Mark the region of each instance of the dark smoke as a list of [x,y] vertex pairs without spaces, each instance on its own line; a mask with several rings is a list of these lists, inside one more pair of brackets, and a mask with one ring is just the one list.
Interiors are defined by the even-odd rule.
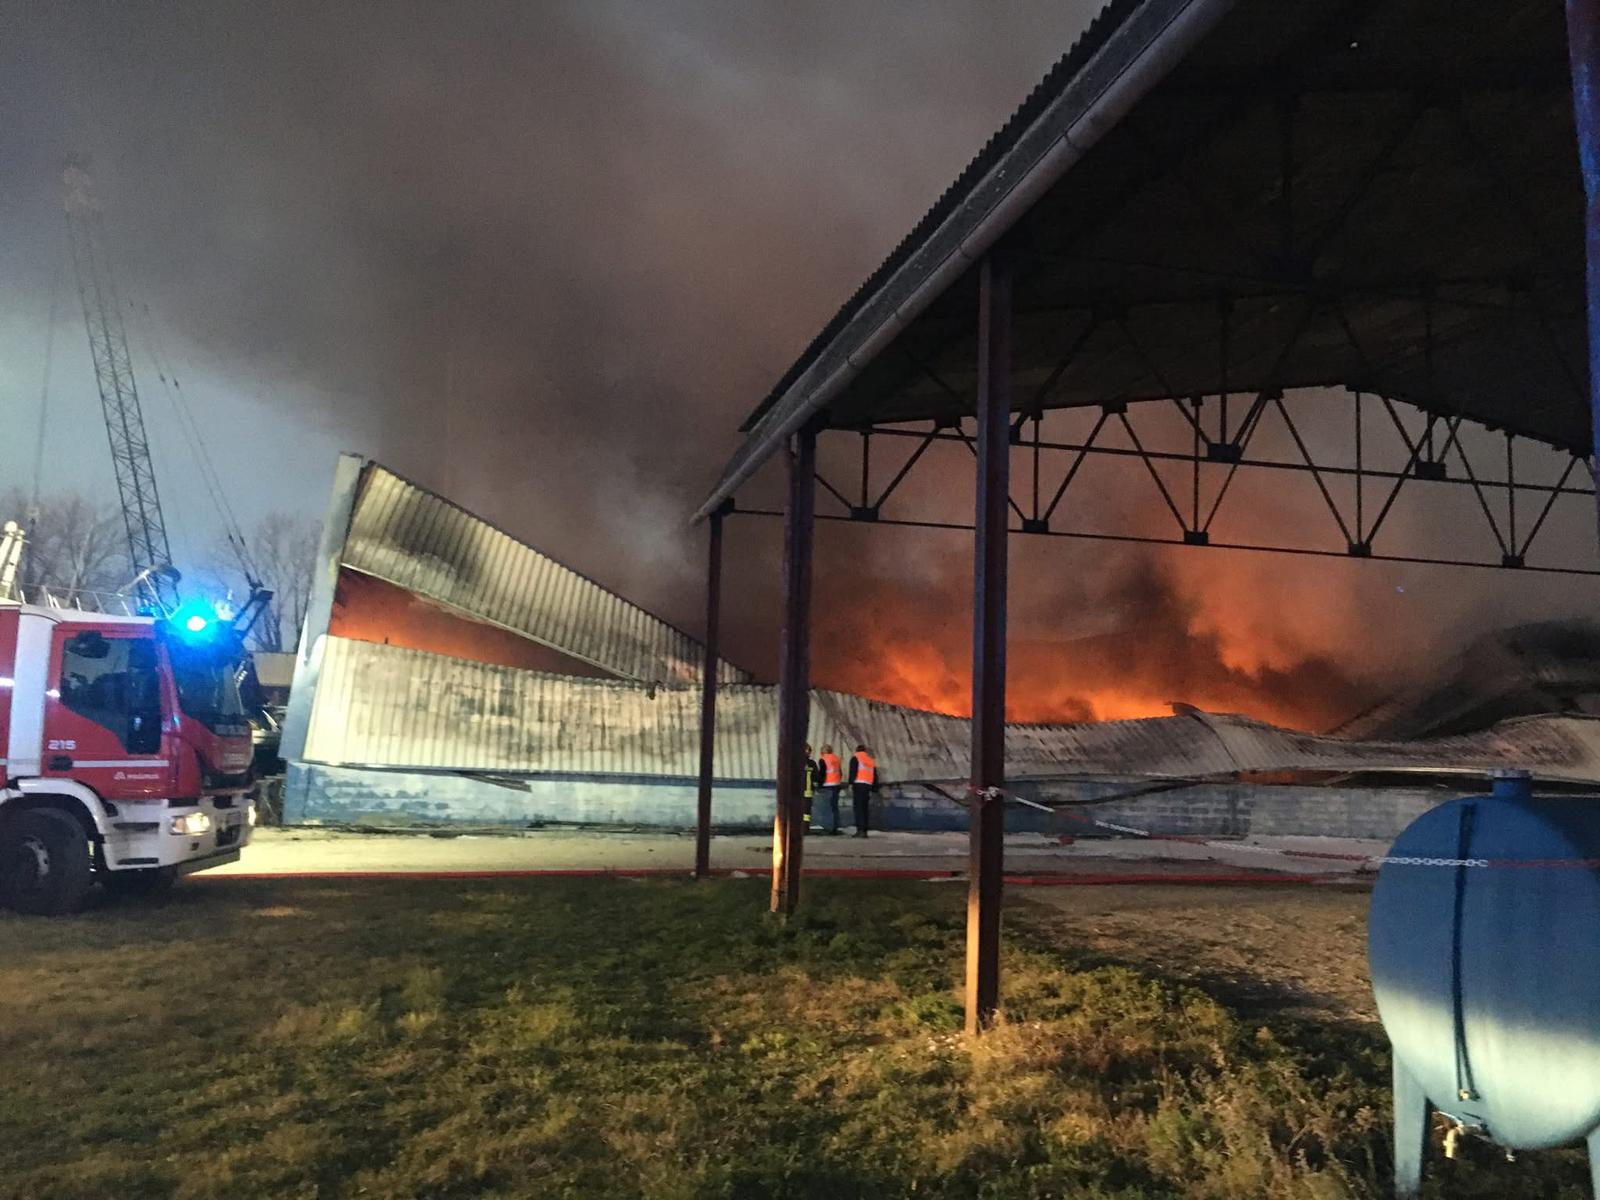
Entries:
[[[0,56],[8,240],[43,254],[54,233],[59,158],[88,153],[129,275],[182,336],[243,389],[276,391],[287,440],[302,422],[331,422],[352,447],[374,454],[652,603],[685,606],[699,574],[684,570],[683,522],[734,443],[734,427],[784,365],[1072,37],[1092,3],[914,5],[651,3],[205,3],[152,6],[97,3],[11,7]],[[328,463],[307,463],[304,486],[321,491]]]

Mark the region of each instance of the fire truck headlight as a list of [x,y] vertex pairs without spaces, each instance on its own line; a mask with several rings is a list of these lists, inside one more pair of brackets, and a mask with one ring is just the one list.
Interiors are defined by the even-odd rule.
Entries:
[[212,827],[211,817],[203,811],[172,817],[170,824],[170,830],[173,834],[185,836],[196,836],[208,832]]

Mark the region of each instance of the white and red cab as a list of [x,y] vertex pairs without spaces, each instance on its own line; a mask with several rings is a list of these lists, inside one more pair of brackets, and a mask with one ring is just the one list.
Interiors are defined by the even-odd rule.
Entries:
[[179,875],[234,861],[250,838],[255,814],[247,796],[252,758],[251,729],[238,691],[240,649],[229,623],[194,609],[161,620],[0,602],[0,901],[22,912],[50,914],[81,908],[96,880],[118,892],[148,892],[166,887]]

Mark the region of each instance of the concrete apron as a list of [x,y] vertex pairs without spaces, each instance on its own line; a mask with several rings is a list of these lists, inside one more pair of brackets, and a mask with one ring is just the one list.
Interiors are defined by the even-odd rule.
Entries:
[[[693,863],[694,838],[683,833],[562,829],[402,833],[302,827],[261,829],[239,863],[203,874],[200,879],[273,876],[354,878],[388,876],[464,878],[527,875],[688,875]],[[1346,861],[1262,854],[1260,845],[1222,845],[1094,839],[1063,844],[1059,838],[1027,833],[1006,835],[1007,879],[1018,884],[1194,883],[1371,881],[1371,873],[1359,871],[1359,857],[1383,852],[1385,844],[1327,839],[1258,839],[1277,849],[1348,854]],[[968,849],[963,834],[888,832],[861,838],[808,837],[806,859],[807,875],[954,881],[965,876]],[[760,877],[771,868],[771,830],[758,834],[724,834],[712,840],[712,863],[715,874]]]

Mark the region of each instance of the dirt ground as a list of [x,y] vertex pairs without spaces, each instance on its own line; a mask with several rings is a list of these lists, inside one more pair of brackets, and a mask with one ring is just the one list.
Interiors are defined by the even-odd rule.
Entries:
[[1377,1025],[1366,959],[1366,925],[1370,891],[1357,885],[1213,887],[1128,885],[1115,887],[1011,889],[1007,901],[1023,928],[1033,927],[1070,952],[1080,951],[1086,960],[1124,963],[1200,987],[1242,1012],[1276,1012],[1322,1020]]

